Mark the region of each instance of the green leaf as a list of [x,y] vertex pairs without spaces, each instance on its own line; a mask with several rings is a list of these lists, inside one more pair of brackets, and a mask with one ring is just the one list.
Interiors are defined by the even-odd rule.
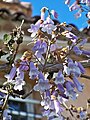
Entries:
[[4,38],[4,44],[6,44],[10,41],[11,37],[11,35],[7,34],[5,34],[3,40]]

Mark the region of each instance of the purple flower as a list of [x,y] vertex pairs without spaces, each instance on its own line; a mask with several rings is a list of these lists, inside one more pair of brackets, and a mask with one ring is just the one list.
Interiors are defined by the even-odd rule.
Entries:
[[56,50],[58,47],[56,44],[52,44],[50,47],[50,50],[51,52]]
[[20,78],[22,80],[24,80],[24,72],[23,71],[19,71],[19,69],[17,69],[17,75],[16,79],[17,77]]
[[70,0],[65,0],[65,4],[69,5],[70,4]]
[[73,83],[69,81],[68,80],[65,84],[66,90],[65,94],[66,92],[66,96],[68,96],[72,99],[75,100],[76,99],[78,95],[74,90],[75,87]]
[[45,18],[45,12],[42,12],[41,10],[41,20],[43,20],[44,22]]
[[77,41],[78,37],[72,33],[71,32],[67,32],[66,35],[67,39],[68,38],[74,43]]
[[6,108],[3,113],[3,120],[11,120],[12,119],[10,114],[9,116],[8,114],[8,110]]
[[32,37],[34,37],[39,29],[40,27],[40,25],[41,23],[39,19],[35,24],[36,25],[32,24],[31,23],[31,27],[32,28],[28,29],[28,32],[32,33],[31,36]]
[[20,79],[21,78],[16,78],[15,81],[12,82],[16,85],[14,85],[14,90],[18,90],[21,91],[23,89],[22,86],[25,85],[25,81]]
[[77,62],[77,64],[82,74],[86,73],[85,72],[85,69],[80,62]]
[[55,27],[54,22],[49,18],[51,17],[47,17],[47,18],[43,23],[41,26],[43,28],[41,30],[44,32],[48,32],[46,33],[51,34],[54,29],[56,29],[56,25]]
[[38,84],[35,85],[34,88],[35,91],[45,92],[46,90],[50,89],[50,86],[48,80],[45,80],[44,76],[41,71],[38,75]]
[[57,12],[54,11],[56,10],[51,10],[51,14],[56,18],[58,18],[58,16]]
[[90,12],[87,13],[87,18],[89,18],[90,20]]
[[30,62],[30,68],[29,75],[31,79],[35,79],[37,77],[39,72],[33,62]]
[[50,91],[51,90],[46,90],[45,93],[46,98],[45,96],[46,99],[48,97],[51,98]]
[[80,5],[77,4],[77,2],[74,2],[69,8],[70,11],[76,10],[80,8]]
[[50,98],[46,98],[41,101],[41,106],[43,106],[45,110],[47,110],[51,107],[48,106],[50,106],[50,102],[51,102]]
[[41,43],[41,41],[40,40],[37,40],[32,49],[35,53],[40,47]]
[[12,81],[16,74],[16,68],[17,70],[16,66],[13,66],[9,74],[5,75],[5,79],[6,77],[8,82]]
[[86,0],[81,0],[81,3],[86,3]]
[[80,111],[79,116],[80,114],[80,120],[86,120],[87,115],[87,111]]
[[69,62],[68,65],[69,66],[65,68],[65,71],[67,75],[74,75],[78,77],[82,74],[81,73],[80,69],[75,63],[71,62]]
[[41,42],[39,39],[35,44],[33,48],[31,49],[35,52],[39,52],[41,54],[46,53],[47,47],[47,43],[45,42]]
[[81,12],[83,11],[79,10],[75,15],[74,13],[75,18],[79,19],[77,18],[81,17]]
[[90,7],[90,0],[86,0],[86,5]]
[[60,93],[64,93],[65,92],[64,88],[62,84],[57,84],[57,87],[60,92]]
[[87,39],[84,39],[80,42],[80,46],[83,46],[86,42],[87,44]]
[[20,66],[18,67],[18,71],[26,71],[30,68],[28,66],[28,62],[24,60],[23,59],[20,63]]
[[64,77],[64,76],[61,71],[59,71],[57,76],[56,77],[54,82],[56,83],[54,84],[60,84],[58,83],[63,84],[65,82]]
[[90,49],[89,51],[87,50],[82,50],[82,54],[84,54],[88,56],[90,56]]
[[73,79],[73,83],[74,81],[75,86],[79,92],[82,92],[84,85],[79,82],[77,78],[77,77],[74,76]]
[[57,115],[61,115],[61,113],[63,110],[63,108],[61,106],[59,101],[58,100],[54,100],[54,103],[55,111]]
[[73,48],[73,52],[74,51],[76,55],[81,55],[82,53],[82,51],[78,48],[80,47],[74,46]]

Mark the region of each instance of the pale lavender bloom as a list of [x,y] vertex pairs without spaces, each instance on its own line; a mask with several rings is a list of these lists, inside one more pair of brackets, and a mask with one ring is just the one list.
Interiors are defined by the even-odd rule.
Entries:
[[47,47],[47,43],[46,42],[42,42],[40,47],[38,51],[38,52],[42,54],[46,53]]
[[90,50],[82,50],[82,54],[84,54],[88,56],[90,56]]
[[59,71],[57,76],[56,77],[54,82],[56,83],[54,84],[60,84],[58,83],[63,84],[65,82],[64,77],[64,76],[61,71]]
[[60,93],[64,93],[65,91],[63,85],[59,83],[58,85],[57,83],[57,87],[60,92]]
[[45,110],[48,110],[50,105],[51,99],[48,97],[44,99],[41,101],[41,106],[43,106]]
[[33,48],[31,49],[35,52],[40,52],[38,53],[42,54],[46,53],[47,47],[47,43],[45,42],[41,42],[39,39],[35,44]]
[[52,93],[53,96],[58,97],[58,93],[55,89]]
[[44,61],[45,60],[42,54],[38,52],[36,52],[35,55],[37,58]]
[[82,74],[81,73],[80,69],[75,63],[71,62],[69,62],[68,65],[68,67],[66,67],[65,71],[67,75],[74,75],[78,77]]
[[43,110],[42,113],[43,116],[49,116],[50,112],[49,108],[48,110]]
[[86,5],[89,6],[90,6],[90,0],[86,0]]
[[39,47],[40,49],[41,41],[39,40],[37,40],[32,49],[34,52],[38,51]]
[[44,76],[41,71],[38,75],[38,84],[35,85],[34,88],[35,91],[45,92],[46,90],[50,89],[50,86],[48,80],[45,80]]
[[50,50],[51,52],[56,50],[58,47],[56,44],[52,44],[50,47]]
[[51,17],[47,17],[47,18],[43,23],[41,26],[43,28],[41,30],[44,32],[48,32],[46,33],[51,34],[54,29],[56,29],[56,25],[55,27],[54,22],[49,18]]
[[19,77],[15,77],[17,78],[13,81],[14,85],[14,89],[17,90],[21,91],[23,89],[23,85],[25,85],[25,81],[19,78]]
[[65,0],[65,4],[69,5],[70,4],[70,0]]
[[80,111],[79,116],[80,114],[80,120],[86,120],[87,115],[87,111]]
[[46,90],[45,93],[46,99],[47,97],[51,98],[50,90]]
[[51,14],[56,18],[58,18],[58,15],[56,11],[55,10],[51,10]]
[[68,80],[65,84],[66,89],[66,93],[65,91],[67,97],[68,95],[71,99],[76,100],[78,95],[75,91],[74,88],[75,87],[73,83],[69,81]]
[[76,10],[80,8],[80,5],[77,4],[77,2],[74,2],[69,8],[70,11]]
[[81,0],[80,2],[82,3],[86,3],[86,0]]
[[71,32],[67,32],[69,33],[66,33],[66,37],[70,39],[71,41],[75,43],[77,41],[78,37],[72,33]]
[[87,43],[87,39],[83,39],[80,43],[79,45],[82,46],[86,43]]
[[5,79],[6,77],[8,82],[12,81],[16,74],[16,68],[17,70],[16,66],[13,66],[11,69],[10,73],[6,75],[5,74]]
[[73,48],[73,52],[74,51],[76,55],[81,55],[82,54],[82,50],[80,50],[78,46],[74,46]]
[[43,12],[41,12],[41,20],[43,20],[44,22],[45,18],[45,13]]
[[73,83],[74,81],[75,86],[79,92],[82,92],[84,87],[84,85],[79,82],[77,78],[77,77],[74,76],[73,79]]
[[74,15],[76,19],[77,17],[77,20],[80,16],[81,18],[81,11],[79,11],[75,14]]
[[54,103],[55,111],[57,115],[61,115],[61,113],[63,110],[63,109],[60,104],[60,103],[57,99],[53,101],[55,102]]
[[34,37],[39,29],[40,27],[40,25],[41,23],[39,19],[35,24],[36,25],[32,24],[31,23],[31,27],[32,28],[28,29],[28,32],[32,33],[31,36],[32,37]]
[[87,18],[89,18],[90,20],[90,12],[87,13]]
[[34,79],[38,76],[39,72],[33,62],[30,62],[30,68],[29,75],[31,79]]
[[3,120],[12,120],[12,119],[11,115],[8,115],[8,110],[6,108],[3,113]]
[[17,71],[19,72],[22,71],[27,71],[29,69],[28,64],[28,62],[24,60],[23,59],[20,63],[20,66],[19,66]]
[[77,64],[82,74],[86,73],[85,72],[85,69],[80,62],[77,62]]

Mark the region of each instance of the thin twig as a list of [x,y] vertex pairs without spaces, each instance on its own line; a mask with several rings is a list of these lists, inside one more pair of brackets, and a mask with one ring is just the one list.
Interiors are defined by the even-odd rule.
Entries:
[[88,79],[90,79],[90,76],[86,75],[83,75],[82,73],[81,77]]
[[28,93],[20,97],[23,99],[24,99],[30,95],[34,90],[32,88]]

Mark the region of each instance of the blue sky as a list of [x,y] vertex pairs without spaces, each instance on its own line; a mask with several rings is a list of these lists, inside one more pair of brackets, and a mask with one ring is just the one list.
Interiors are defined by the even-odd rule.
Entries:
[[33,12],[32,16],[39,15],[40,15],[40,9],[43,7],[48,7],[51,11],[53,9],[58,12],[58,20],[61,22],[72,23],[76,25],[79,29],[84,27],[87,26],[85,15],[82,15],[82,17],[78,19],[75,18],[74,15],[75,12],[70,12],[67,6],[67,5],[64,4],[64,0],[21,0],[25,2],[30,2],[32,5]]

